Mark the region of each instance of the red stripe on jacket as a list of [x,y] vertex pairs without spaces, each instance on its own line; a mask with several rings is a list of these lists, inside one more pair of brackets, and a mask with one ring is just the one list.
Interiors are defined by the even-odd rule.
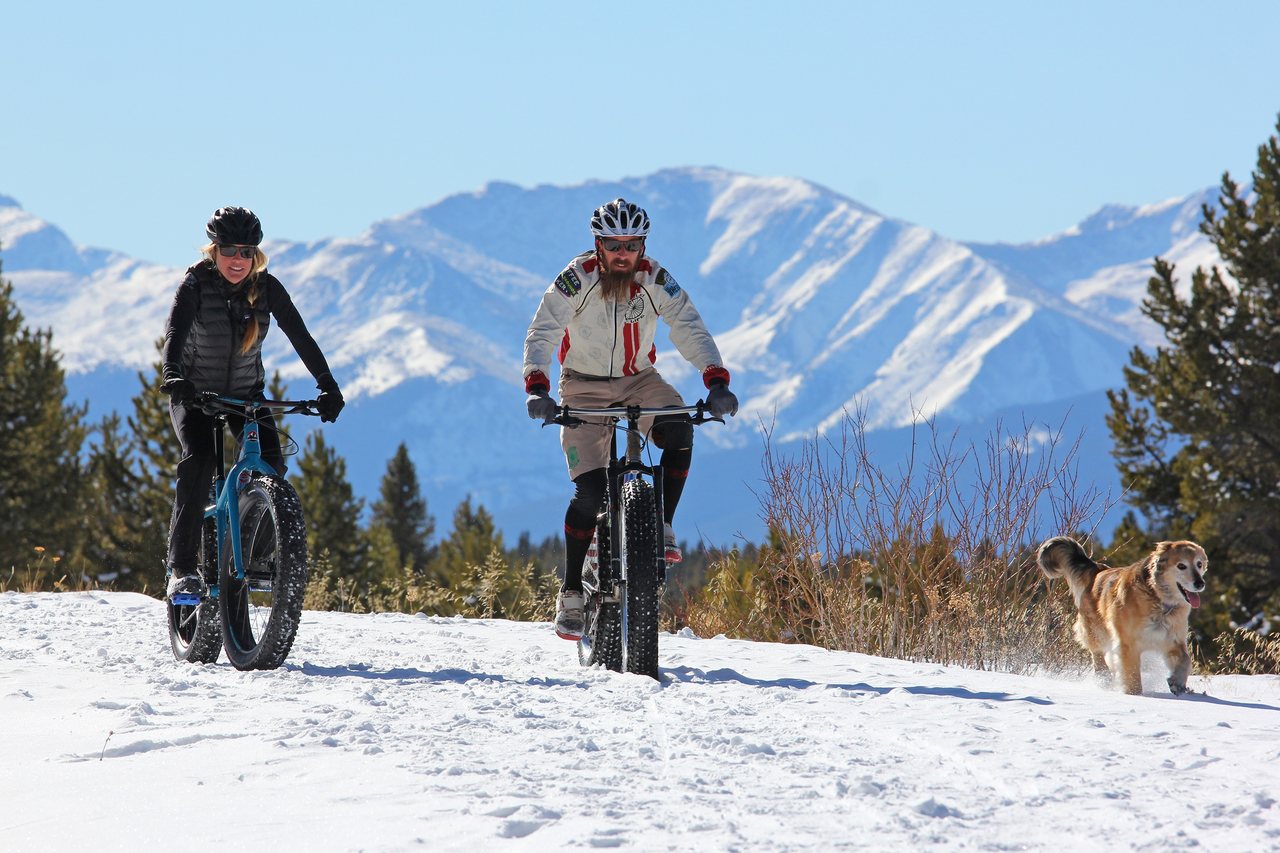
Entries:
[[[627,376],[634,375],[639,372],[636,362],[640,345],[640,327],[638,322],[625,322],[623,327],[624,345],[624,351],[623,374]],[[633,283],[629,292],[630,299],[636,299],[642,292],[640,285]]]
[[635,364],[636,352],[638,348],[638,324],[632,323],[625,323],[623,328],[624,350],[623,375],[627,376],[634,375],[637,371]]

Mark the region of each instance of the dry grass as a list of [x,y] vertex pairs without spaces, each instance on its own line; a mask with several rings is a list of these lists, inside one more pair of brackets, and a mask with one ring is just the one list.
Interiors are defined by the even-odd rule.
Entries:
[[33,549],[35,556],[21,571],[15,566],[11,566],[7,577],[0,574],[0,592],[44,592],[53,591],[60,592],[93,590],[101,588],[97,581],[82,569],[78,571],[66,571],[61,565],[62,559],[59,555],[49,554],[45,548],[38,546]]
[[521,621],[548,621],[553,618],[558,581],[554,575],[538,571],[530,562],[522,565],[511,563],[495,546],[482,564],[469,564],[463,577],[451,586],[444,586],[407,568],[396,575],[365,589],[357,589],[353,583],[334,572],[325,553],[315,560],[304,601],[304,608],[353,612],[421,612],[433,615],[461,615],[468,618],[500,618]]
[[1280,675],[1280,635],[1263,635],[1247,629],[1237,628],[1232,631],[1221,634],[1215,640],[1214,645],[1218,650],[1217,656],[1203,667],[1212,673],[1256,675]]
[[958,448],[929,423],[918,426],[912,452],[890,471],[870,456],[862,418],[848,415],[836,437],[805,441],[797,452],[784,457],[768,442],[763,463],[768,489],[761,502],[772,540],[750,564],[731,554],[715,562],[706,589],[683,601],[674,615],[702,636],[720,633],[752,639],[805,642],[829,648],[907,659],[1017,672],[1077,667],[1083,657],[1069,637],[1070,601],[1050,592],[1034,561],[1034,548],[1045,535],[1083,529],[1110,507],[1096,491],[1076,489],[1074,457],[1079,443],[1063,448],[1061,434],[1006,433],[998,425],[983,446]]

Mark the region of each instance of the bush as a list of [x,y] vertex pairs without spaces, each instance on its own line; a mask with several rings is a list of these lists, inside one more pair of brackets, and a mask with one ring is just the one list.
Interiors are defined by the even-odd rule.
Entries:
[[1253,675],[1280,675],[1280,635],[1263,635],[1248,629],[1236,628],[1231,631],[1220,634],[1214,642],[1218,654],[1204,666],[1211,672]]
[[559,581],[553,574],[538,570],[531,561],[521,564],[509,559],[495,544],[482,564],[468,563],[449,586],[429,574],[419,574],[409,565],[397,573],[361,588],[355,580],[344,577],[335,570],[326,551],[314,560],[304,603],[306,609],[358,612],[422,612],[431,615],[461,615],[468,618],[500,618],[521,621],[548,621],[553,617]]
[[983,447],[956,448],[954,436],[945,441],[931,421],[925,425],[930,441],[923,449],[916,443],[897,471],[888,471],[873,459],[867,447],[865,419],[847,414],[835,439],[813,438],[788,457],[778,453],[768,439],[763,463],[767,489],[761,503],[772,541],[750,562],[729,553],[713,563],[706,589],[684,600],[677,613],[695,632],[728,634],[751,639],[798,642],[877,655],[1016,672],[1084,665],[1083,655],[1068,635],[1074,610],[1068,597],[1051,594],[1034,560],[1035,549],[1045,535],[1082,529],[1109,507],[1096,490],[1076,491],[1074,443],[1058,458],[1063,436],[1025,428],[1020,434],[1006,434],[998,424]]

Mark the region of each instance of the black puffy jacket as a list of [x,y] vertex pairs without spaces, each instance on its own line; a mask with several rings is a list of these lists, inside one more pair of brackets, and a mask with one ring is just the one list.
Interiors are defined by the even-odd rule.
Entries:
[[[190,267],[176,293],[165,329],[163,351],[163,379],[186,378],[199,390],[246,398],[262,393],[265,386],[265,373],[261,357],[262,344],[273,316],[322,391],[336,387],[326,360],[281,282],[264,270],[258,277],[259,297],[252,306],[247,302],[248,280],[234,287],[221,276],[212,260],[204,260]],[[240,353],[244,333],[252,316],[258,319],[258,335],[247,353]]]

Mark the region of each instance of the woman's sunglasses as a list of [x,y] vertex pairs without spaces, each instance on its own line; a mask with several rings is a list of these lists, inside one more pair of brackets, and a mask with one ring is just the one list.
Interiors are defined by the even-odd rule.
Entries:
[[220,245],[217,250],[221,256],[229,258],[234,257],[238,254],[241,258],[247,259],[251,259],[255,257],[257,249],[251,246],[242,246]]
[[610,252],[616,252],[624,249],[629,252],[638,252],[642,250],[644,246],[644,239],[634,239],[626,242],[613,239],[600,238],[600,242],[603,249]]

